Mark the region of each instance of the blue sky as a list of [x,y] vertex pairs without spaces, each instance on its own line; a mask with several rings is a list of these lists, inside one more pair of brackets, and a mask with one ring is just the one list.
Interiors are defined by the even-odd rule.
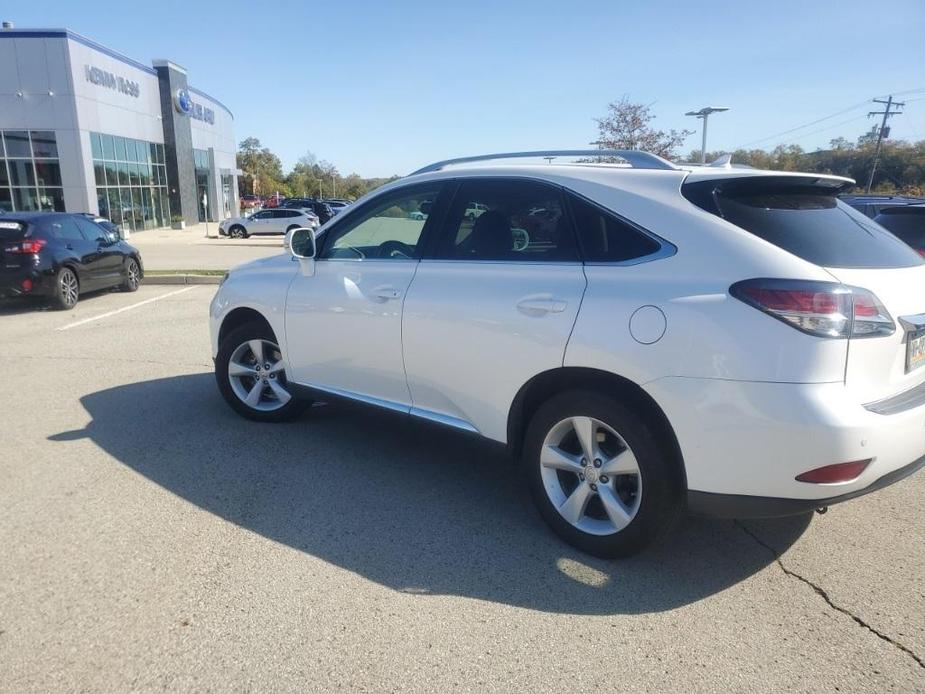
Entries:
[[[699,122],[682,113],[706,105],[726,105],[733,110],[710,119],[708,150],[794,142],[809,150],[824,146],[837,135],[853,139],[871,127],[869,98],[908,90],[906,113],[891,120],[894,138],[925,139],[925,0],[839,1],[744,0],[556,2],[277,2],[269,3],[199,0],[146,3],[45,0],[37,3],[8,3],[0,18],[14,21],[17,27],[67,27],[144,63],[163,56],[188,68],[191,83],[223,101],[235,113],[237,140],[253,134],[282,157],[287,168],[308,150],[336,164],[342,172],[373,176],[402,174],[436,159],[483,152],[583,146],[596,138],[595,117],[604,114],[608,102],[624,95],[652,106],[658,128],[699,128]],[[776,138],[770,136],[844,110],[840,115]],[[687,140],[685,151],[700,147],[699,130]],[[174,17],[161,22],[165,7]]]

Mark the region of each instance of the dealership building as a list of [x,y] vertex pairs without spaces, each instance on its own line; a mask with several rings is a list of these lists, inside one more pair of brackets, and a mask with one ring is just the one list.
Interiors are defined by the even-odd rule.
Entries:
[[186,69],[167,60],[154,60],[150,67],[66,29],[18,29],[5,22],[0,32],[0,209],[11,211],[42,209],[100,214],[134,231],[169,226],[172,218],[181,217],[187,224],[219,220],[237,214],[238,196],[233,114],[222,102],[189,84]]

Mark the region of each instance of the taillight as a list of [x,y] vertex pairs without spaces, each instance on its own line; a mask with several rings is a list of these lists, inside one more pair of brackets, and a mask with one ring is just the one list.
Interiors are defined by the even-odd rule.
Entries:
[[885,336],[895,332],[895,325],[887,310],[873,293],[865,289],[830,282],[771,279],[754,279],[736,283],[730,287],[730,295],[782,321],[803,332],[814,336],[836,338]]
[[920,249],[916,249],[917,253],[924,258],[925,258],[925,248],[918,248]]
[[33,239],[29,240],[24,240],[15,244],[4,247],[4,252],[11,254],[36,254],[40,252],[43,247],[47,244],[47,241],[43,239]]

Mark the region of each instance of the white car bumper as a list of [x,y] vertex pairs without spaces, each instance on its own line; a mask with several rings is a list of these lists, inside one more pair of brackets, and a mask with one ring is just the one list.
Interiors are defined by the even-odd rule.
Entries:
[[[878,413],[875,406],[860,403],[843,384],[783,384],[668,377],[651,382],[644,387],[664,411],[675,432],[684,459],[691,510],[708,515],[736,517],[790,515],[841,501],[887,486],[925,465],[925,393],[887,414]],[[796,481],[798,475],[824,466],[863,460],[871,461],[857,478],[844,482],[824,484]]]

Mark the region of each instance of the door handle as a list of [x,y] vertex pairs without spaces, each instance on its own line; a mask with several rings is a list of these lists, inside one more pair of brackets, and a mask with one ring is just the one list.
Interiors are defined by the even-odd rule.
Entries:
[[517,304],[517,309],[524,314],[531,316],[538,316],[553,313],[562,313],[567,307],[567,302],[563,300],[543,297],[529,297],[521,300]]
[[386,301],[400,298],[401,294],[398,290],[391,286],[386,285],[374,288],[370,291],[369,296],[374,299],[377,299],[381,301]]

